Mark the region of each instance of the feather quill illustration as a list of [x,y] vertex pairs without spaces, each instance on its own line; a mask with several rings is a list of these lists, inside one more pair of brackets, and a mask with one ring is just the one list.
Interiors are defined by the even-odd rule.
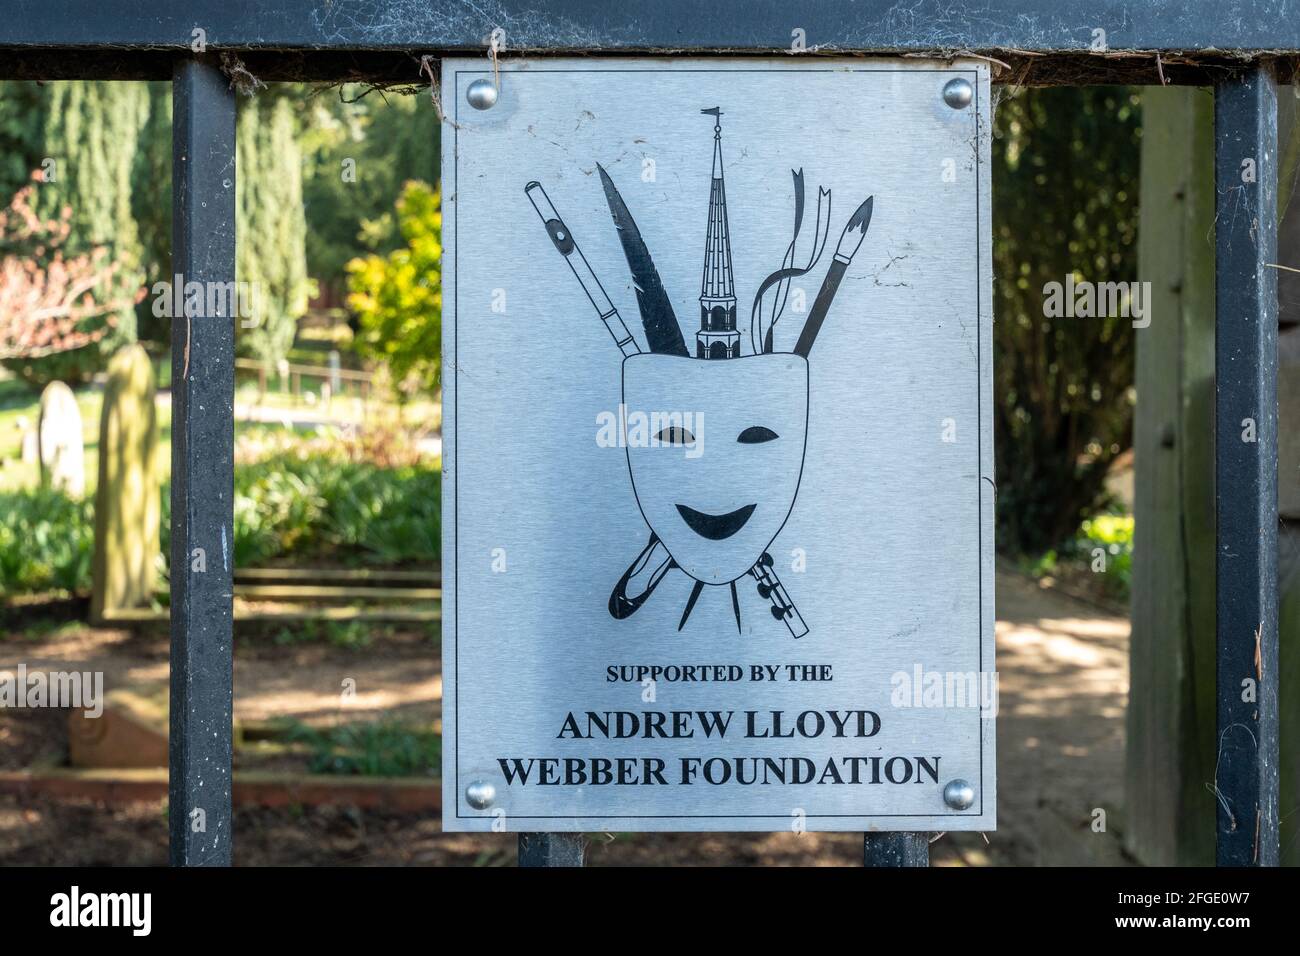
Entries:
[[605,194],[632,276],[648,347],[654,353],[689,356],[677,319],[647,247],[631,214],[609,175],[601,165],[597,164]]

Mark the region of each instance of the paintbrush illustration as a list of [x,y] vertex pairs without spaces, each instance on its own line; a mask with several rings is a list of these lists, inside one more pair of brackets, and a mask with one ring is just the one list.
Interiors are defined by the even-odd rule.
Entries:
[[631,214],[609,175],[603,167],[597,164],[605,194],[632,275],[647,342],[650,352],[683,356],[689,356],[677,319],[647,247]]
[[834,298],[846,270],[862,243],[870,224],[874,197],[868,197],[857,209],[846,225],[840,238],[830,266],[794,350],[797,354],[807,357]]

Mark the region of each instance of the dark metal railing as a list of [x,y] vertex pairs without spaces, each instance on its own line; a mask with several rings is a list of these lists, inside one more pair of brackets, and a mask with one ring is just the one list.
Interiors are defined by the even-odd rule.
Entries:
[[[1031,70],[1036,82],[1064,84],[1114,79],[1121,67],[1155,82],[1215,83],[1217,185],[1216,414],[1218,647],[1218,862],[1222,865],[1272,865],[1278,862],[1277,375],[1277,118],[1273,62],[1259,57],[1300,52],[1300,19],[1279,16],[1271,3],[1191,3],[1175,17],[1143,0],[1046,0],[968,5],[934,4],[902,19],[892,15],[893,0],[863,0],[850,17],[836,0],[810,0],[795,13],[781,0],[724,0],[702,7],[677,1],[639,6],[636,18],[617,5],[574,0],[510,0],[499,5],[513,24],[512,49],[533,52],[735,52],[788,54],[792,27],[833,53],[974,51]],[[174,250],[176,269],[191,280],[235,281],[235,93],[214,54],[194,54],[199,26],[206,40],[284,78],[331,80],[391,80],[405,65],[416,82],[418,55],[484,50],[493,26],[478,11],[449,16],[446,4],[412,5],[376,0],[289,0],[233,7],[219,0],[203,0],[172,10],[120,0],[70,7],[66,0],[50,0],[40,11],[0,18],[0,74],[18,77],[135,78],[154,75],[174,60]],[[228,315],[173,319],[174,404],[172,509],[171,860],[176,865],[226,865],[231,861],[233,425],[234,327]],[[863,861],[869,866],[924,866],[928,859],[927,834],[866,834]],[[584,838],[573,834],[523,834],[518,845],[521,866],[581,866]],[[1242,440],[1246,419],[1253,421],[1254,442]],[[1112,30],[1099,52],[1096,30]],[[1241,175],[1249,158],[1254,176]]]

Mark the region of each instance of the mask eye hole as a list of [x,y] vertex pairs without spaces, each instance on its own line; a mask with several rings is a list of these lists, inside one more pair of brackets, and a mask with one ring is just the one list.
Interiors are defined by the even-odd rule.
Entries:
[[738,443],[751,444],[755,444],[767,442],[775,440],[779,437],[774,431],[764,426],[750,426],[740,433],[737,439]]
[[655,436],[657,441],[662,444],[677,445],[685,445],[694,443],[696,439],[691,431],[681,426],[674,425],[664,428]]

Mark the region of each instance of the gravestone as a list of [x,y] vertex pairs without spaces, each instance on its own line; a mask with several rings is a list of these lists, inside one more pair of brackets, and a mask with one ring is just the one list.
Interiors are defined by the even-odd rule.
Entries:
[[73,497],[80,498],[85,492],[84,446],[82,434],[82,418],[74,393],[65,383],[56,380],[46,387],[40,400],[38,430],[38,449],[42,484],[62,491]]
[[17,420],[15,426],[20,435],[21,459],[22,464],[39,464],[39,441],[37,431],[25,416],[20,416]]
[[158,441],[153,367],[143,347],[133,344],[118,352],[110,362],[100,425],[100,451],[95,513],[95,543],[93,566],[92,618],[99,622],[111,617],[114,611],[147,605],[156,585],[156,561],[160,545],[160,480],[157,458]]

